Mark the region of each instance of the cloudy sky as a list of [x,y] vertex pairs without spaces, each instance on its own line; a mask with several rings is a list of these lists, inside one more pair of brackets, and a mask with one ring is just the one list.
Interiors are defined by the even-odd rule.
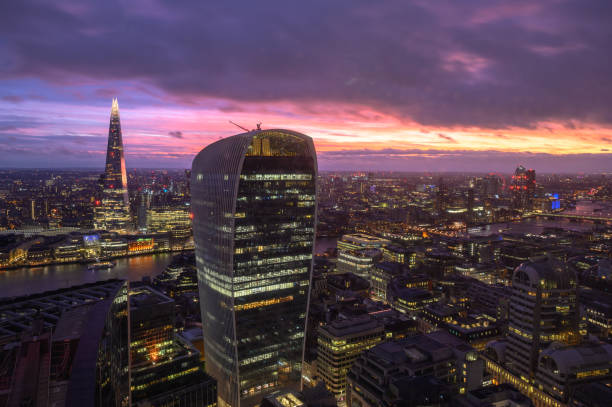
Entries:
[[193,156],[207,144],[240,131],[227,121],[231,120],[251,129],[260,121],[264,128],[282,127],[300,131],[315,138],[321,169],[440,171],[511,171],[519,163],[543,172],[612,171],[612,0],[557,0],[521,1],[468,0],[376,1],[367,0],[243,1],[106,0],[93,2],[58,0],[49,1],[9,0],[0,3],[0,167],[103,167],[111,99],[119,97],[127,167],[189,167]]

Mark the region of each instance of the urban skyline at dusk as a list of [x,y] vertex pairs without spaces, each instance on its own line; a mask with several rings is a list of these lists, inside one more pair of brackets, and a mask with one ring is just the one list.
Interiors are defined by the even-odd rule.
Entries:
[[224,2],[146,0],[90,2],[21,0],[0,2],[0,407],[605,407],[612,401],[612,26],[611,0],[387,0]]
[[570,1],[522,2],[389,2],[379,6],[364,2],[299,4],[276,2],[244,6],[239,14],[222,5],[193,4],[186,8],[154,1],[93,5],[61,1],[33,7],[25,2],[3,6],[2,25],[4,62],[0,67],[0,159],[3,167],[77,167],[102,168],[104,161],[109,100],[117,96],[121,105],[127,168],[186,168],[202,146],[237,133],[230,120],[251,129],[260,121],[264,128],[292,128],[314,138],[321,170],[449,171],[510,172],[519,164],[549,172],[607,172],[612,170],[612,125],[609,74],[611,59],[608,49],[610,4],[599,0],[578,4]]

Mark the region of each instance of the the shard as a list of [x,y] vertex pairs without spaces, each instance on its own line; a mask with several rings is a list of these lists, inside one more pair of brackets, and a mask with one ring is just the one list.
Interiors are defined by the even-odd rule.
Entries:
[[129,202],[127,184],[127,179],[123,147],[118,101],[115,97],[112,102],[108,141],[104,179],[102,199],[98,206],[95,207],[94,215],[95,227],[99,229],[121,233],[125,233],[131,229],[131,218],[129,208]]

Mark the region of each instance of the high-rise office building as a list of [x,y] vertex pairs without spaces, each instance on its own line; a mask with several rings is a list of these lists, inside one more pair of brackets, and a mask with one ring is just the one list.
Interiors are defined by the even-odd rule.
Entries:
[[113,279],[0,301],[0,388],[0,406],[107,406],[126,407],[130,405],[129,377],[130,373],[128,307],[128,285],[126,281]]
[[481,187],[480,192],[482,196],[489,198],[494,198],[498,197],[502,194],[504,187],[505,183],[504,179],[499,174],[491,173],[483,178]]
[[575,273],[565,264],[548,257],[541,257],[522,264],[514,271],[512,282],[512,291],[509,307],[509,320],[506,356],[506,361],[509,369],[526,380],[533,380],[537,371],[540,352],[554,342],[569,344],[578,344],[582,338],[579,328],[579,313],[577,301],[577,283]]
[[316,184],[317,170],[316,155],[312,139],[296,132],[284,130],[257,130],[220,140],[206,147],[194,159],[191,176],[193,224],[203,325],[207,372],[218,380],[219,406],[248,406],[257,404],[265,394],[287,386],[298,387],[300,383],[306,315],[311,274],[316,212]]
[[184,407],[214,407],[217,401],[216,388],[216,380],[205,374],[200,359],[200,353],[190,344],[183,340],[174,332],[175,320],[175,303],[172,299],[146,285],[138,285],[131,288],[129,293],[130,313],[131,394],[132,406],[163,407],[177,406]]
[[527,170],[524,166],[520,165],[515,171],[514,175],[512,177],[512,181],[510,186],[510,190],[512,195],[512,204],[515,209],[524,210],[532,209],[536,187],[535,170],[531,169]]
[[319,333],[317,351],[317,373],[328,389],[338,400],[341,404],[345,404],[346,386],[346,377],[354,362],[362,352],[373,347],[385,339],[384,324],[367,315],[344,320],[337,320],[318,328]]
[[171,247],[178,250],[184,248],[191,237],[192,233],[189,207],[183,205],[179,206],[153,206],[146,210],[146,231],[153,234],[166,233],[170,233]]
[[131,215],[130,215],[126,172],[118,103],[116,97],[112,102],[108,141],[105,171],[103,178],[103,192],[102,199],[99,205],[94,208],[94,223],[96,228],[115,232],[124,233],[131,229]]

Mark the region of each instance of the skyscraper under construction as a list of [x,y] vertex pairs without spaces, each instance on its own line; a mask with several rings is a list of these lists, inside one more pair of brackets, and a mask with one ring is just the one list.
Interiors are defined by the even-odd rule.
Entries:
[[104,177],[102,201],[94,209],[94,222],[96,228],[115,232],[124,233],[131,229],[131,218],[129,208],[129,204],[126,172],[118,103],[115,97],[112,102],[105,170]]

